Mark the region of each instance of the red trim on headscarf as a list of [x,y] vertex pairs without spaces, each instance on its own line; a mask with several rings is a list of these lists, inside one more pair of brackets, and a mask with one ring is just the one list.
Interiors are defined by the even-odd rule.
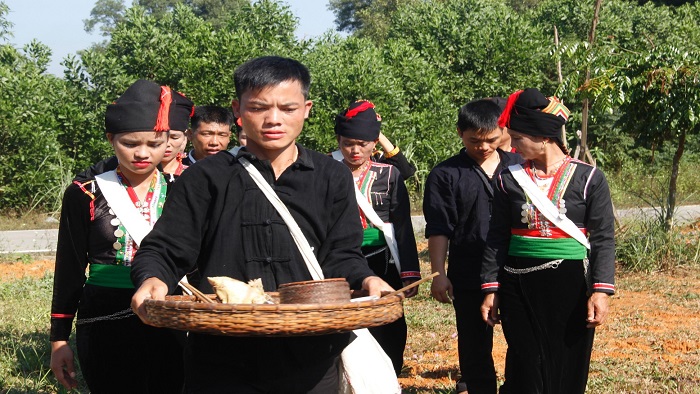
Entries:
[[161,86],[160,106],[155,127],[154,128],[155,131],[170,131],[169,122],[169,114],[170,106],[172,102],[172,96],[171,89],[166,86]]
[[524,90],[518,90],[509,96],[505,108],[498,119],[498,123],[499,127],[510,127],[510,119],[511,113],[519,96]]
[[364,101],[362,104],[355,108],[351,109],[348,110],[345,115],[346,118],[349,119],[355,116],[361,112],[362,112],[371,108],[375,108],[374,104],[368,101]]

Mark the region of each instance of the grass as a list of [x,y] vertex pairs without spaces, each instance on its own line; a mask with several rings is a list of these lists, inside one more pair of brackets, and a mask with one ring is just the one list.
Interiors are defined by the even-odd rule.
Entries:
[[[670,167],[650,166],[645,163],[628,164],[618,172],[605,172],[610,186],[612,199],[617,209],[621,209],[641,207],[661,207],[665,204],[670,174]],[[677,205],[691,205],[700,204],[700,172],[696,171],[699,163],[683,161],[680,166],[677,184]]]
[[[618,232],[618,264],[625,269],[618,278],[618,295],[612,299],[613,316],[610,322],[598,331],[590,372],[588,393],[659,393],[700,394],[700,293],[700,231],[698,223],[676,229],[668,234],[658,233],[659,223],[653,219],[629,224]],[[0,393],[60,393],[65,392],[56,382],[49,368],[50,350],[48,338],[52,275],[48,273],[37,279],[26,278],[14,279],[12,275],[0,275],[0,353]],[[401,382],[406,394],[451,393],[459,372],[457,364],[457,340],[452,305],[436,303],[429,294],[429,284],[422,284],[418,296],[405,302],[409,334]],[[506,346],[501,330],[497,326],[494,339],[494,356],[499,378],[503,378],[503,357]],[[0,262],[0,269],[14,264],[22,272],[28,272],[32,264],[32,255],[6,255]],[[429,274],[426,250],[420,252],[423,275]],[[85,384],[81,382],[80,392],[86,392]]]
[[[597,331],[590,373],[588,394],[645,393],[700,394],[700,264],[688,264],[649,272],[624,270],[618,276],[618,294],[611,299],[611,315],[607,323]],[[48,337],[52,276],[49,272],[38,279],[26,278],[16,279],[0,278],[0,349],[0,393],[62,393],[66,391],[58,386],[49,368],[50,350]],[[418,296],[404,302],[409,330],[409,336],[405,356],[405,365],[401,380],[405,394],[452,393],[458,375],[456,330],[452,305],[436,303],[429,295],[429,284],[422,284]],[[494,339],[494,353],[499,379],[503,378],[503,359],[506,346],[501,329],[496,327]],[[425,251],[421,253],[423,275],[430,272]],[[88,392],[82,382],[78,392]]]
[[57,386],[50,369],[49,320],[50,303],[53,279],[52,275],[48,274],[39,279],[25,278],[0,283],[0,316],[4,316],[0,324],[0,393],[47,393],[66,392]]
[[21,215],[17,213],[6,211],[0,215],[0,231],[24,230],[47,229],[57,229],[59,224],[57,218],[59,214],[49,214],[36,211],[31,211]]

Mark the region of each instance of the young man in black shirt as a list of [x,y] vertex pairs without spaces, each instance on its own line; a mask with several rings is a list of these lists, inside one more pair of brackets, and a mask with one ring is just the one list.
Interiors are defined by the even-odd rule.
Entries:
[[[248,137],[247,145],[239,150],[236,157],[229,154],[218,154],[188,169],[176,184],[169,196],[159,223],[141,245],[132,272],[132,280],[138,289],[132,300],[132,306],[143,320],[149,320],[142,307],[144,298],[161,299],[176,286],[178,280],[196,265],[203,277],[228,276],[245,281],[261,277],[266,291],[275,291],[280,284],[312,279],[285,223],[237,159],[244,156],[261,172],[290,211],[309,242],[327,278],[346,278],[352,288],[368,290],[372,296],[392,288],[371,271],[360,250],[363,237],[351,174],[342,164],[325,155],[307,149],[295,142],[313,104],[308,99],[309,73],[305,66],[295,60],[277,57],[264,57],[251,60],[238,67],[234,75],[237,95],[233,109]],[[338,356],[350,340],[350,333],[308,337],[228,337],[189,333],[186,349],[186,386],[188,392],[284,393],[291,392],[325,393],[338,391]],[[206,280],[201,282],[200,289],[206,293],[213,292]]]
[[[423,206],[432,271],[442,274],[433,280],[431,290],[433,297],[441,302],[452,302],[455,309],[458,334],[458,348],[461,378],[457,385],[457,393],[496,394],[496,377],[492,354],[492,329],[482,321],[480,309],[482,299],[480,273],[482,256],[488,231],[493,193],[493,179],[502,169],[519,161],[519,156],[499,149],[503,130],[497,125],[501,110],[495,102],[486,99],[470,102],[461,108],[458,115],[457,130],[464,146],[460,153],[438,164],[430,173],[426,182]],[[449,268],[445,276],[448,249],[449,253]]]

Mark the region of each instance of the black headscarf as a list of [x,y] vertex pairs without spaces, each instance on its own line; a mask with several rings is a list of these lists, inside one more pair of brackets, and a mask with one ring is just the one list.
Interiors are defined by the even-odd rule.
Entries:
[[335,134],[348,138],[366,141],[373,141],[379,138],[381,122],[381,118],[374,110],[374,104],[366,100],[358,100],[352,104],[340,114],[336,116],[335,123]]
[[506,127],[517,132],[534,136],[553,138],[558,138],[561,134],[561,126],[565,124],[570,112],[556,97],[546,98],[538,89],[532,88],[517,91],[509,96],[504,110],[499,119],[499,126]]
[[105,132],[113,134],[140,131],[169,131],[170,129],[183,131],[187,129],[193,108],[193,103],[183,95],[173,91],[168,86],[160,86],[149,80],[138,80],[129,87],[114,103],[107,106],[105,117]]

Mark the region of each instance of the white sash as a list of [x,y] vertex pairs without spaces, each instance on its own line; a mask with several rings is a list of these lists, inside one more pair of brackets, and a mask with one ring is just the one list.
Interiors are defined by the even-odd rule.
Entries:
[[[393,258],[393,261],[396,265],[398,273],[401,273],[401,265],[398,251],[398,247],[393,224],[383,222],[374,209],[372,205],[355,184],[355,193],[358,206],[374,226],[383,232],[385,240]],[[342,161],[343,157],[341,152],[338,150],[331,153],[334,160]]]
[[[340,370],[342,375],[338,393],[343,394],[397,394],[401,392],[401,388],[396,377],[391,360],[367,329],[352,330],[357,337],[341,352],[341,363]],[[309,271],[314,280],[323,280],[324,276],[321,268],[308,242],[286,206],[256,168],[245,158],[238,159],[271,203],[282,217],[303,257]]]
[[510,171],[515,179],[525,192],[532,202],[545,217],[557,227],[569,235],[590,250],[590,244],[587,238],[577,226],[564,214],[559,212],[552,202],[539,188],[530,177],[525,172],[523,168],[520,164],[515,164],[508,167]]
[[150,224],[139,212],[135,206],[123,185],[118,180],[115,170],[95,176],[95,179],[110,207],[121,222],[137,245],[139,245],[145,236],[150,232],[152,228]]

